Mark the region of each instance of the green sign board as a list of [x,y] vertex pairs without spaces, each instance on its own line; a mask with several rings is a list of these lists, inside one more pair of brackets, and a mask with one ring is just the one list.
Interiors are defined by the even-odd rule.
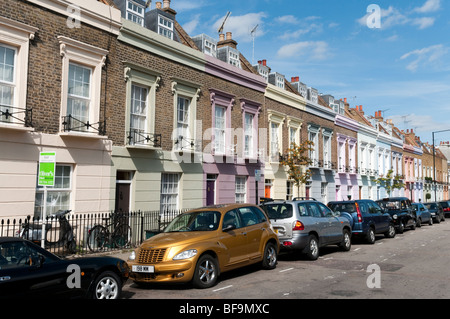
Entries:
[[40,155],[39,161],[38,182],[38,186],[54,186],[55,177],[56,157],[56,152],[41,152]]

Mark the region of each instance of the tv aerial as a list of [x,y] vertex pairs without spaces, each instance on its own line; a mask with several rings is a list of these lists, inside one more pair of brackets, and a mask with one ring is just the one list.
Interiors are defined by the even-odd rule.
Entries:
[[250,32],[252,37],[253,44],[252,61],[252,66],[254,63],[254,59],[255,43],[255,39],[256,35],[255,34],[257,29],[259,25],[258,23]]
[[221,34],[223,31],[225,24],[227,20],[231,14],[230,10],[229,12],[228,10],[227,14],[224,19],[221,25],[218,29],[218,33]]

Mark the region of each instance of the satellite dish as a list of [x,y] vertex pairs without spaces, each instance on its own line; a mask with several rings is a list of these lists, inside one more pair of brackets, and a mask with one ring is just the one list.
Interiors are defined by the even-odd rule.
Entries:
[[225,16],[224,20],[218,30],[218,32],[219,34],[223,32],[224,27],[227,20],[231,14],[232,13],[228,11],[226,17]]

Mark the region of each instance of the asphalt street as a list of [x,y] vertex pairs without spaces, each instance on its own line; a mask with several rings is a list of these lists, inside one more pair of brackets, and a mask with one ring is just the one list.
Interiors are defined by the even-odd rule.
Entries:
[[[274,300],[297,299],[339,299],[343,298],[368,299],[446,299],[450,297],[450,220],[430,226],[425,225],[415,230],[408,230],[392,239],[388,239],[378,235],[375,245],[371,245],[360,242],[353,242],[350,252],[343,252],[333,246],[322,248],[320,258],[316,261],[310,261],[298,254],[280,254],[277,269],[268,271],[256,265],[222,274],[217,285],[209,289],[201,290],[193,288],[189,285],[176,285],[154,284],[142,289],[129,280],[123,291],[123,299],[179,299],[186,300],[193,299]],[[116,256],[127,260],[129,252],[119,252]]]

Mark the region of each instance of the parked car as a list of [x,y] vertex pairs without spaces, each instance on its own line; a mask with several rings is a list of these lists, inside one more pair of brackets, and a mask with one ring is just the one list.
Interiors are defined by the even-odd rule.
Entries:
[[396,234],[394,223],[391,216],[383,211],[383,210],[374,200],[362,199],[361,200],[339,201],[333,201],[328,203],[328,205],[334,212],[347,213],[352,216],[351,224],[352,226],[352,235],[355,237],[363,237],[369,244],[374,244],[376,239],[376,234],[383,234],[388,238],[394,238]]
[[398,233],[403,233],[406,228],[410,228],[414,230],[416,227],[416,217],[415,212],[411,204],[410,200],[406,197],[390,197],[375,201],[385,210],[385,211],[391,215],[395,226]]
[[267,212],[273,227],[279,238],[282,250],[300,251],[308,256],[309,259],[316,260],[319,256],[319,248],[328,245],[339,245],[345,252],[351,249],[351,215],[343,216],[339,213],[335,213],[329,208],[320,202],[313,200],[294,200],[292,201],[280,201],[270,202],[261,206]]
[[450,201],[442,201],[438,203],[442,204],[441,205],[443,209],[444,213],[444,217],[448,217],[450,214]]
[[429,225],[433,225],[433,220],[432,216],[430,212],[425,206],[423,203],[412,203],[412,205],[416,213],[416,226],[420,228],[423,223],[428,223]]
[[221,273],[251,264],[260,263],[264,269],[273,269],[277,266],[279,247],[278,238],[272,227],[266,214],[257,206],[248,204],[230,204],[213,206],[192,210],[178,216],[165,228],[164,232],[144,241],[130,256],[128,262],[131,269],[130,277],[136,284],[157,283],[183,283],[192,282],[196,288],[207,288],[213,286]]
[[83,297],[97,299],[119,299],[122,289],[128,277],[128,266],[126,262],[120,259],[111,257],[94,257],[78,258],[71,260],[61,258],[45,250],[30,241],[20,238],[0,237],[0,298],[9,298],[19,296],[38,298],[49,298],[50,296],[58,298],[66,298]]
[[430,212],[434,221],[434,222],[439,223],[445,220],[444,212],[442,207],[439,202],[428,202],[424,204],[425,206]]

